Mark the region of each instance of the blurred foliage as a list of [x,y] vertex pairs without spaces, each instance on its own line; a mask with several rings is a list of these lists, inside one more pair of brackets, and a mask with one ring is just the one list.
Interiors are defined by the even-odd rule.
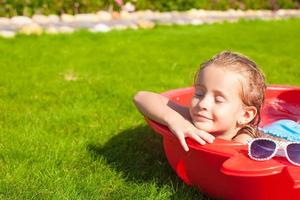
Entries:
[[[114,0],[46,0],[0,0],[0,16],[4,16],[8,17],[18,15],[30,16],[34,14],[59,14],[66,13],[71,14],[95,12],[101,10],[119,10],[119,7]],[[193,8],[215,10],[238,9],[268,9],[275,10],[280,8],[289,9],[296,9],[300,8],[300,0],[167,0],[124,0],[124,3],[129,2],[135,5],[137,10],[145,10],[147,9],[163,11],[180,10],[188,10]]]

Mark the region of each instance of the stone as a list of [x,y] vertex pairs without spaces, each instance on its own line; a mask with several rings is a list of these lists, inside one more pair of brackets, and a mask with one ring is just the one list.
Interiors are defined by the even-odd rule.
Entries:
[[0,30],[0,37],[7,38],[11,38],[15,37],[16,33],[12,31],[2,30]]
[[239,17],[244,17],[245,16],[245,12],[244,11],[239,9],[240,10],[236,10],[236,15]]
[[129,27],[130,29],[137,30],[138,28],[139,27],[135,24],[130,24]]
[[46,28],[45,31],[47,34],[58,34],[59,32],[59,30],[54,26],[50,26]]
[[10,19],[9,18],[1,17],[0,18],[0,25],[9,25],[10,21]]
[[120,14],[120,18],[129,20],[133,18],[129,12],[125,11],[121,11]]
[[32,19],[28,17],[24,16],[14,16],[16,17],[12,17],[10,20],[10,22],[14,25],[18,26],[22,26],[27,25],[33,23]]
[[49,18],[47,16],[43,15],[34,15],[33,14],[32,19],[35,23],[41,24],[45,24],[49,23]]
[[[289,9],[284,10],[286,11],[286,15],[296,17],[300,17],[300,10],[293,9],[295,10]],[[279,12],[281,10],[280,8]]]
[[61,17],[61,21],[63,22],[70,23],[75,21],[75,17],[72,15],[66,14],[62,14]]
[[171,22],[166,20],[164,21],[159,21],[158,24],[160,25],[167,26],[171,26],[174,24]]
[[18,29],[23,34],[41,34],[44,28],[46,33],[52,34],[61,33],[72,33],[75,29],[82,28],[88,28],[89,31],[94,32],[107,32],[113,30],[111,29],[121,30],[129,28],[133,29],[144,28],[153,28],[156,24],[171,25],[177,24],[180,25],[189,24],[194,25],[218,23],[228,22],[233,23],[242,18],[251,19],[271,20],[284,19],[291,17],[300,17],[300,10],[293,9],[289,10],[287,9],[274,11],[266,10],[236,10],[230,9],[226,11],[204,10],[190,9],[192,10],[181,12],[176,11],[166,12],[162,12],[147,10],[133,12],[125,6],[128,2],[129,8],[131,5],[128,1],[122,8],[121,12],[114,12],[100,11],[95,14],[78,14],[74,16],[67,14],[45,16],[47,15],[36,14],[31,18],[24,16],[17,16],[9,18],[0,17],[0,30],[5,30],[1,32],[2,37],[13,37]]
[[108,21],[112,19],[112,15],[108,12],[104,11],[100,11],[96,13],[99,19],[99,20],[104,21]]
[[180,12],[176,11],[172,11],[169,13],[173,16],[171,17],[180,17]]
[[289,12],[283,9],[279,9],[281,10],[276,11],[276,15],[281,17],[287,15],[288,13]]
[[100,19],[98,15],[94,14],[77,14],[74,16],[74,20],[77,22],[96,22],[100,20],[98,19]]
[[111,13],[112,19],[119,19],[120,17],[120,13],[115,11],[114,11]]
[[231,19],[226,19],[225,21],[228,23],[235,23],[239,22],[239,18],[233,18]]
[[135,6],[131,3],[130,2],[126,2],[122,9],[123,11],[130,12],[134,12],[135,10]]
[[173,22],[173,23],[177,25],[186,25],[190,23],[186,21],[181,19],[178,19]]
[[35,23],[30,24],[26,25],[25,25],[20,28],[19,32],[26,35],[41,35],[43,32],[43,28],[39,25]]
[[154,16],[154,12],[151,10],[142,10],[144,11],[140,11],[138,12],[140,16],[142,16],[144,18],[152,18]]
[[67,26],[60,26],[62,27],[58,27],[58,32],[61,33],[73,33],[74,32],[74,28]]
[[159,17],[160,18],[167,19],[171,19],[172,17],[172,15],[168,12],[164,12],[166,13],[161,13]]
[[49,15],[48,18],[49,23],[58,23],[60,20],[59,16],[55,15]]
[[190,22],[191,25],[196,25],[194,26],[199,25],[200,25],[204,23],[202,20],[198,19],[192,19]]
[[140,28],[147,29],[151,29],[155,27],[155,23],[154,23],[151,21],[143,20],[141,20],[137,22],[137,24]]
[[246,10],[245,12],[245,16],[252,17],[256,15],[254,14],[256,14],[254,10]]
[[192,10],[188,10],[186,13],[188,16],[197,18],[200,17],[205,17],[207,16],[207,12],[204,10],[190,9]]
[[111,31],[111,28],[105,24],[99,23],[101,24],[98,24],[88,30],[91,32],[107,32]]
[[116,24],[112,26],[113,29],[118,30],[124,30],[128,28],[126,25],[122,24]]

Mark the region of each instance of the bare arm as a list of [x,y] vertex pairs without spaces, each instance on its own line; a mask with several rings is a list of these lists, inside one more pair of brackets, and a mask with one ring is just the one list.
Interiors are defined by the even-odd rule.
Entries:
[[139,111],[143,114],[151,119],[167,126],[169,125],[170,118],[180,118],[190,120],[190,116],[189,113],[188,108],[175,103],[175,102],[170,101],[168,98],[156,93],[144,91],[142,91],[137,93],[134,97],[134,102]]
[[175,135],[179,140],[185,151],[189,150],[184,137],[188,137],[192,138],[201,144],[206,144],[205,140],[210,143],[213,142],[214,138],[212,135],[196,128],[190,121],[190,116],[188,108],[175,103],[171,101],[167,98],[159,94],[154,93],[150,92],[141,91],[136,94],[134,98],[134,102],[140,112],[151,119],[165,125],[169,127],[169,128]]

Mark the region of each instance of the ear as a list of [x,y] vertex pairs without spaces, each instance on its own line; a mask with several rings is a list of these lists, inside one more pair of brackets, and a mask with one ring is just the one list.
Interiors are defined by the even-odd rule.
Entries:
[[257,114],[257,110],[256,107],[252,106],[245,106],[243,109],[238,121],[239,126],[240,125],[244,125],[247,124],[253,120]]

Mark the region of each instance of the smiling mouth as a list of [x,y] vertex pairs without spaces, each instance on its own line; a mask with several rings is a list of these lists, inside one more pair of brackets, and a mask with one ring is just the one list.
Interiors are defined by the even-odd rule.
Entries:
[[210,120],[211,122],[212,119],[203,115],[199,114],[194,114],[195,118],[195,119],[200,120],[202,121],[203,119],[206,120]]

